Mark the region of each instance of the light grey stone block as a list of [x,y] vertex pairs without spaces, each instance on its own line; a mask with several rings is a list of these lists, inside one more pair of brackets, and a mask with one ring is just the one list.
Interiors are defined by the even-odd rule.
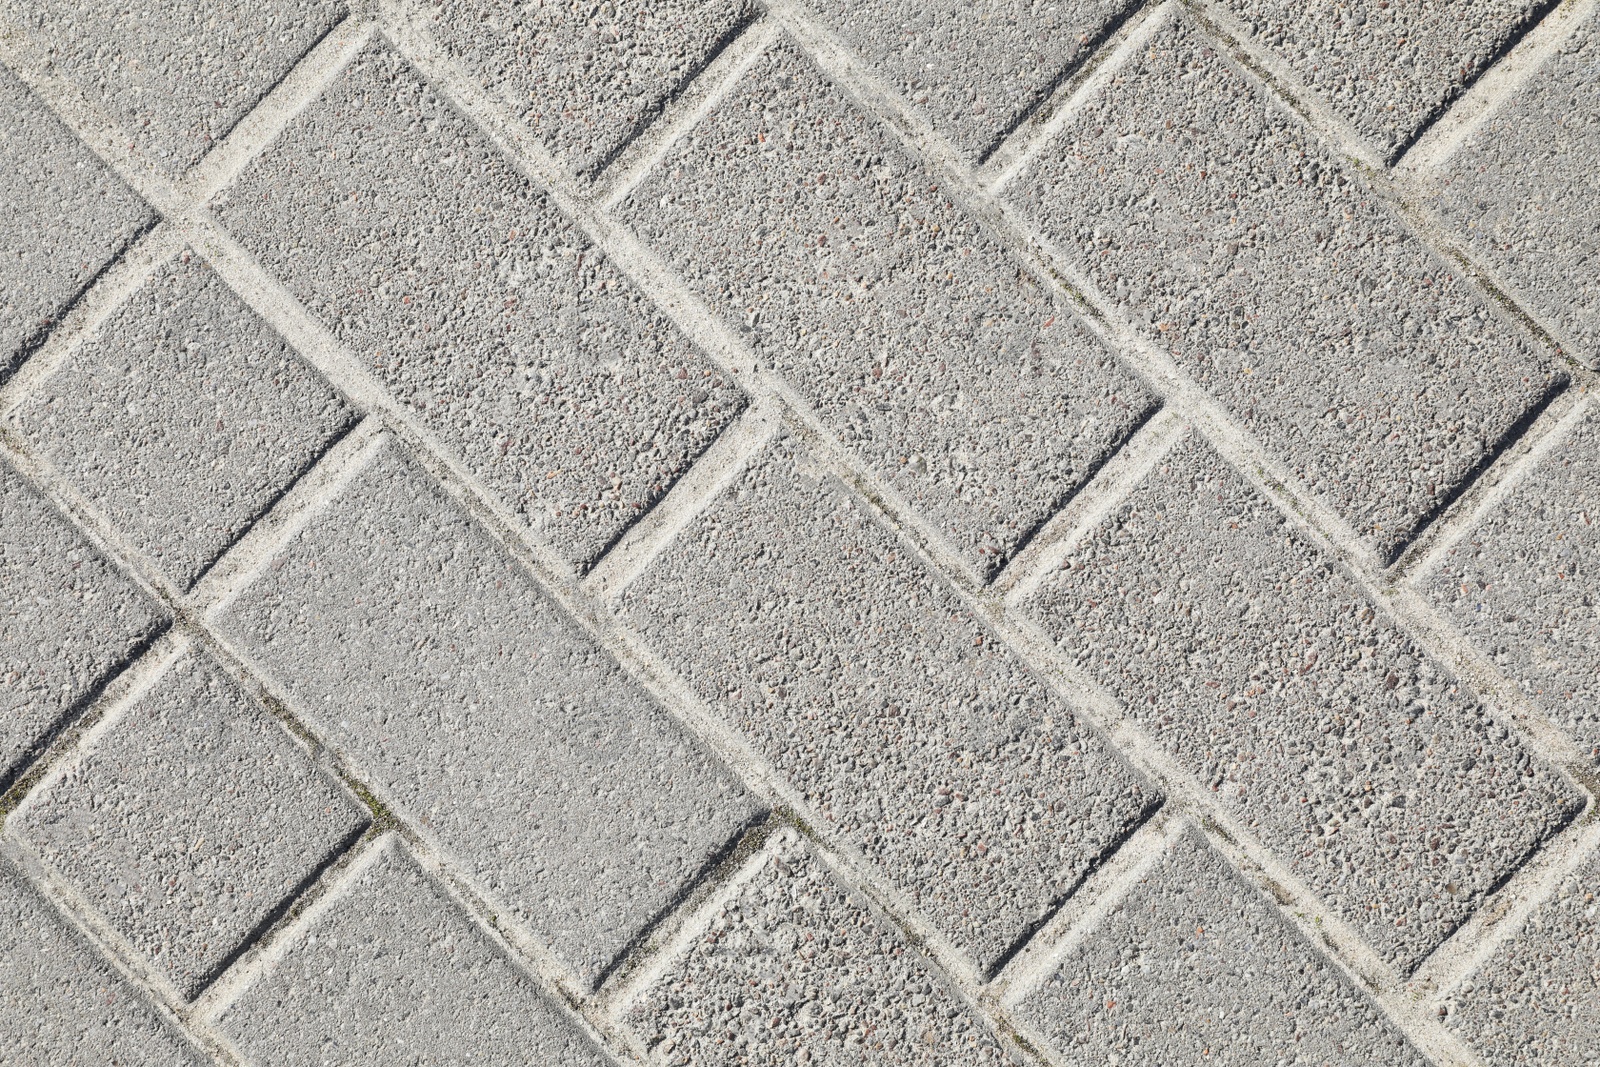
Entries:
[[112,969],[70,924],[5,859],[0,859],[0,1022],[0,1057],[18,1067],[101,1067],[118,1064],[199,1067],[208,1061],[148,1003],[139,990]]
[[1551,358],[1502,322],[1370,192],[1291,114],[1222,57],[1178,14],[1112,74],[1018,178],[1009,191],[1100,292],[1354,527],[1386,559],[1392,558],[1493,456],[1499,447],[1566,378]]
[[0,460],[0,715],[0,791],[4,790],[63,722],[92,698],[110,675],[167,624],[166,613],[102,556],[4,461]]
[[131,141],[173,175],[186,170],[234,127],[344,15],[344,5],[333,0],[280,0],[222,5],[196,0],[174,0],[132,8],[121,0],[11,0],[6,6],[39,48],[47,52],[57,73],[72,79],[85,94],[122,124]]
[[187,588],[356,418],[352,410],[202,262],[186,253],[163,267],[59,369],[34,388],[12,418],[23,436],[182,588]]
[[787,377],[839,437],[920,510],[984,573],[993,574],[1151,411],[1155,402],[1033,277],[952,200],[936,178],[906,153],[889,131],[860,113],[789,44],[781,44],[755,64],[729,96],[671,153],[618,210],[728,321],[744,327],[761,360]]
[[1517,300],[1563,335],[1574,357],[1600,368],[1600,16],[1593,16],[1531,76],[1525,86],[1477,125],[1436,172],[1441,188],[1431,203],[1441,220],[1467,243],[1471,253],[1489,266]]
[[113,259],[155,222],[155,213],[115,175],[5,67],[0,64],[0,382],[4,381],[31,347],[37,344],[73,301]]
[[590,563],[676,480],[744,405],[744,399],[588,239],[395,53],[379,42],[363,54],[216,203],[219,216],[462,462],[576,564]]
[[1386,160],[1398,155],[1553,4],[1537,0],[1394,0],[1343,4],[1334,0],[1221,0],[1242,22],[1258,44],[1278,56],[1290,70],[1358,131]]
[[782,439],[739,476],[626,593],[621,613],[827,820],[819,828],[855,845],[986,971],[995,967],[1159,801],[1159,796],[1074,717],[949,589],[925,569],[912,548],[882,528],[840,483],[817,467],[792,439]]
[[1231,1067],[1266,1065],[1423,1067],[1427,1062],[1372,1002],[1282,918],[1196,831],[1186,831],[1097,927],[1067,952],[1050,978],[1021,1004],[1020,1014],[1052,1042],[1064,1062],[1150,1067],[1200,1063]]
[[1180,444],[1118,509],[1077,545],[1027,606],[1068,656],[1120,699],[1127,713],[1385,957],[1407,970],[1443,941],[1526,856],[1581,809],[1581,796],[1499,725],[1368,598],[1343,568],[1320,553],[1201,441],[1193,435]]
[[383,852],[288,951],[220,1017],[219,1027],[258,1063],[285,1067],[466,1065],[481,1067],[598,1067],[613,1063],[596,1046],[397,845],[385,843]]
[[350,758],[402,816],[415,821],[586,978],[596,979],[760,810],[744,789],[431,482],[386,443],[351,485],[304,528],[216,622],[276,684],[320,737]]
[[769,857],[763,867],[730,898],[710,924],[641,996],[627,1016],[662,1067],[715,1067],[741,1065],[977,1066],[1013,1063],[983,1023],[893,927],[847,889],[811,850],[796,842]]
[[31,795],[20,813],[20,835],[189,999],[199,994],[367,824],[366,811],[315,771],[307,754],[202,653],[185,653],[52,787]]
[[1600,558],[1600,413],[1590,412],[1541,464],[1448,552],[1427,587],[1428,594],[1448,612],[1474,643],[1519,683],[1528,698],[1579,739],[1600,761]]
[[934,126],[972,160],[982,159],[1094,51],[1136,5],[1126,0],[1068,0],[1047,4],[1008,0],[977,4],[955,0],[921,3],[910,0],[891,0],[865,5],[842,0],[810,0],[815,13],[906,100],[928,115]]
[[479,82],[501,97],[558,158],[579,175],[593,177],[675,97],[755,15],[749,0],[660,0],[647,5],[612,5],[599,8],[516,2],[512,0],[436,0],[426,6],[428,27],[439,44]]
[[1600,859],[1599,855],[1561,882],[1550,899],[1541,904],[1517,933],[1481,964],[1449,998],[1448,1024],[1462,1034],[1486,1062],[1502,1067],[1595,1067],[1600,1061],[1600,932]]

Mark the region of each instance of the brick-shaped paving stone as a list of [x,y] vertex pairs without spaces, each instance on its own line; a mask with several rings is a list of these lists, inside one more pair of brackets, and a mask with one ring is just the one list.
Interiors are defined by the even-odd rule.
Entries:
[[380,42],[362,54],[216,202],[218,216],[458,459],[575,563],[594,559],[676,479],[742,407],[745,400],[586,237],[394,52]]
[[26,351],[38,342],[69,305],[118,254],[153,223],[156,215],[82,143],[12,72],[0,64],[0,383],[9,375]]
[[1393,0],[1375,3],[1308,3],[1298,0],[1219,0],[1222,7],[1231,9],[1257,44],[1272,53],[1387,160],[1402,151],[1552,5],[1538,0]]
[[612,1063],[574,1021],[564,1014],[408,855],[387,841],[381,852],[315,920],[309,930],[225,1011],[218,1026],[258,1063],[298,1067],[469,1063],[486,1067],[602,1067]]
[[114,970],[57,911],[5,859],[0,859],[0,1030],[0,1059],[20,1067],[100,1067],[123,1064],[195,1065],[209,1063],[146,1000],[144,994]]
[[1458,543],[1449,549],[1426,589],[1478,646],[1519,684],[1526,696],[1572,734],[1600,761],[1600,410],[1592,408],[1539,464]]
[[291,540],[217,622],[290,699],[292,706],[326,742],[347,755],[404,817],[414,820],[586,978],[595,978],[758,813],[758,807],[739,785],[439,489],[386,442],[345,491]]
[[165,266],[55,372],[36,387],[12,418],[26,441],[57,468],[145,554],[182,587],[188,587],[356,417],[344,402],[204,264],[187,253]]
[[1194,830],[1186,830],[1101,922],[1068,950],[1048,980],[1024,1000],[1019,1011],[1052,1044],[1065,1063],[1216,1064],[1226,1067],[1255,1067],[1260,1064],[1385,1065],[1420,1067],[1427,1063],[1375,1005],[1311,945]]
[[514,0],[430,0],[424,4],[425,23],[439,44],[478,81],[503,99],[544,144],[576,174],[593,177],[691,81],[754,16],[749,0],[667,0],[646,5],[613,5],[601,8],[519,3]]
[[1553,358],[1506,325],[1372,193],[1289,111],[1212,49],[1180,14],[1167,22],[1089,98],[1009,189],[1066,258],[1086,274],[1099,291],[1315,492],[1334,506],[1381,555],[1389,559],[1479,471],[1564,379]]
[[1118,697],[1128,715],[1380,951],[1403,969],[1415,964],[1453,931],[1528,854],[1581,809],[1576,791],[1508,734],[1370,600],[1347,572],[1316,549],[1195,435],[1178,446],[1116,511],[1074,547],[1027,606],[1068,657]]
[[18,814],[23,838],[188,998],[198,994],[367,823],[366,811],[316,772],[308,755],[206,656],[190,652],[178,660],[54,784],[30,797]]
[[0,458],[0,618],[0,789],[5,789],[65,719],[80,708],[112,674],[166,623],[165,613],[84,539],[82,535]]
[[921,1065],[997,1065],[1013,1063],[983,1023],[888,922],[841,884],[826,864],[800,843],[784,842],[720,908],[710,923],[642,994],[627,1016],[662,1067],[704,1067],[767,1064]]
[[1600,171],[1594,163],[1600,156],[1600,13],[1594,15],[1535,72],[1517,94],[1503,102],[1467,135],[1436,173],[1441,188],[1430,201],[1441,220],[1465,241],[1473,255],[1489,266],[1514,297],[1560,335],[1576,358],[1600,368]]
[[1541,903],[1518,932],[1479,965],[1450,997],[1447,1021],[1478,1050],[1483,1062],[1510,1067],[1593,1067],[1600,1053],[1600,971],[1600,858],[1599,854],[1560,883],[1550,899]]
[[929,574],[911,548],[884,529],[838,480],[820,470],[792,439],[782,439],[750,466],[626,593],[622,613],[793,786],[835,831],[882,868],[882,872],[985,969],[993,968],[1074,889],[1089,868],[1136,825],[1159,799],[1052,695],[946,585]]
[[652,173],[618,210],[726,320],[745,328],[761,362],[785,375],[838,436],[943,532],[983,572],[992,573],[1075,491],[1154,405],[1151,398],[1032,276],[960,208],[887,129],[861,113],[789,44],[781,44],[757,62],[730,94]]
[[811,0],[811,7],[878,75],[885,77],[902,97],[927,114],[935,126],[969,158],[982,159],[1058,85],[1136,5],[1126,0],[1067,0],[1046,5],[1013,0],[980,4],[949,0],[928,3],[900,0],[864,5],[841,0]]
[[235,126],[344,15],[344,5],[336,0],[274,0],[222,7],[192,0],[150,5],[133,12],[119,0],[14,0],[6,6],[38,47],[49,55],[54,71],[71,79],[91,100],[121,123],[133,144],[174,175],[197,161]]

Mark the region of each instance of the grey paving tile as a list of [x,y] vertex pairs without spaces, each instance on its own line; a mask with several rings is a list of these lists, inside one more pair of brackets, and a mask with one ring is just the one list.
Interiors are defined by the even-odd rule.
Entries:
[[0,963],[0,1046],[5,1062],[20,1067],[109,1067],[113,1065],[199,1065],[208,1062],[153,1008],[133,985],[122,978],[4,858],[0,858]]
[[197,161],[262,99],[345,14],[345,5],[334,0],[276,0],[224,6],[192,0],[147,5],[134,10],[120,0],[8,0],[9,14],[50,58],[52,66],[125,127],[131,141],[174,175]]
[[257,1062],[277,1066],[414,1067],[474,1064],[484,1067],[598,1067],[612,1063],[580,1028],[556,1007],[398,846],[390,845],[286,954],[221,1016],[218,1026]]
[[366,811],[315,771],[306,753],[207,658],[191,651],[178,660],[57,783],[31,795],[17,817],[23,838],[188,997],[195,997],[367,823]]
[[1482,964],[1450,997],[1447,1023],[1462,1034],[1486,1062],[1507,1067],[1591,1067],[1600,1062],[1600,1015],[1594,1008],[1600,1001],[1600,859],[1599,855],[1559,884],[1551,899],[1540,905],[1520,931]]
[[347,754],[396,809],[431,835],[586,978],[595,978],[682,890],[686,883],[759,812],[755,801],[461,512],[387,443],[350,487],[311,522],[216,620],[328,744]]
[[888,131],[860,113],[788,44],[760,59],[737,88],[641,185],[618,210],[727,320],[744,326],[761,360],[787,377],[842,439],[931,520],[982,572],[993,573],[1153,408],[1153,400],[1027,272],[962,211]]
[[1502,104],[1471,132],[1437,171],[1441,188],[1431,204],[1442,221],[1464,239],[1473,255],[1491,267],[1517,300],[1562,334],[1574,357],[1600,368],[1600,167],[1600,17],[1593,14],[1574,36],[1539,68],[1518,93]]
[[204,264],[187,253],[164,266],[54,374],[34,388],[12,417],[23,438],[60,471],[179,586],[187,588],[356,418],[347,405]]
[[29,347],[36,343],[105,266],[155,221],[154,213],[4,66],[0,64],[0,383],[8,377]]
[[750,0],[666,0],[645,5],[580,6],[518,3],[513,0],[434,0],[426,5],[427,25],[438,42],[477,80],[505,100],[552,152],[577,174],[592,177],[715,57],[755,13]]
[[1552,4],[1541,0],[1393,0],[1377,3],[1306,3],[1293,0],[1219,0],[1236,14],[1259,44],[1275,54],[1305,83],[1356,129],[1385,159],[1397,155]]
[[0,460],[0,605],[0,789],[5,789],[56,728],[167,622],[165,612],[103,558],[59,513],[20,478],[4,460]]
[[1219,56],[1181,16],[1175,16],[1093,94],[1009,191],[1096,287],[1308,485],[1348,519],[1382,556],[1393,556],[1491,457],[1502,443],[1564,378],[1551,357],[1505,325],[1373,195],[1293,116]]
[[1314,548],[1198,438],[1191,435],[1157,468],[1120,508],[1081,542],[1027,606],[1067,656],[1116,694],[1129,715],[1389,960],[1408,969],[1438,945],[1540,843],[1580,810],[1580,796],[1486,714],[1365,595],[1345,571]]
[[639,998],[627,1017],[652,1050],[652,1061],[665,1067],[701,1067],[778,1064],[877,1065],[991,1065],[1012,1063],[985,1026],[892,926],[846,889],[822,860],[801,844],[792,844],[775,854],[722,908],[713,921]]
[[1527,696],[1600,758],[1600,546],[1600,413],[1590,412],[1539,467],[1490,512],[1462,541],[1449,550],[1427,587],[1428,594],[1448,612],[1471,639],[1517,681]]
[[1047,4],[1010,0],[977,4],[956,0],[928,3],[894,0],[866,5],[840,0],[809,0],[814,12],[908,101],[926,113],[935,126],[968,157],[981,160],[1068,75],[1079,66],[1137,4],[1124,0],[1068,0]]
[[1296,931],[1194,830],[1188,830],[1100,924],[1067,952],[1050,978],[1021,1004],[1021,1014],[1054,1044],[1065,1062],[1137,1065],[1199,1064],[1245,1067],[1268,1064],[1366,1067],[1377,1064],[1422,1067],[1427,1062],[1371,1001]]
[[744,398],[547,199],[392,51],[379,42],[364,53],[216,202],[218,216],[464,464],[577,564],[591,562],[680,475],[743,406]]
[[859,849],[985,970],[993,967],[1071,891],[1095,862],[1138,824],[1159,799],[1057,700],[989,630],[837,481],[819,470],[791,439],[783,439],[750,466],[625,594],[621,614],[805,797],[833,831]]

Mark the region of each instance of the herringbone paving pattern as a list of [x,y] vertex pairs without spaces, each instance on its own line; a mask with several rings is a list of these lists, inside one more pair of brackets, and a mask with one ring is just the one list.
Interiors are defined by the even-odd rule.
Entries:
[[0,1065],[665,1064],[1373,1065],[1595,1067],[1600,1061],[1600,283],[1600,0],[1470,2],[707,0],[555,6],[500,0],[263,0],[246,6],[3,0],[0,25]]

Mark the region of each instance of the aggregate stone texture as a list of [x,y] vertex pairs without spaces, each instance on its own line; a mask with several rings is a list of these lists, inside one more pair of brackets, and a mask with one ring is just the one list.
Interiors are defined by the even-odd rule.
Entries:
[[1519,933],[1476,969],[1452,996],[1447,1024],[1461,1033],[1485,1061],[1510,1067],[1591,1067],[1600,1062],[1600,1014],[1593,1009],[1600,1000],[1600,857],[1561,881],[1552,896],[1535,910]]
[[1289,111],[1225,59],[1181,16],[1172,16],[1089,97],[1008,191],[1059,249],[1151,344],[1212,395],[1315,493],[1341,513],[1382,557],[1391,558],[1478,472],[1566,378],[1556,360],[1502,320],[1371,191]]
[[505,954],[412,859],[387,842],[381,855],[316,918],[311,930],[220,1016],[219,1025],[255,1062],[290,1067],[392,1067],[470,1064],[486,1067],[608,1067],[612,1062]]
[[1263,1064],[1366,1067],[1379,1064],[1420,1067],[1427,1062],[1383,1016],[1381,1010],[1311,945],[1193,829],[1185,831],[1094,929],[1073,945],[1046,982],[1023,1002],[1022,1013],[1068,1062],[1148,1067],[1200,1063],[1247,1067]]
[[78,139],[10,70],[0,63],[0,383],[10,375],[27,350],[37,345],[74,300],[120,252],[155,222],[154,212]]
[[1347,571],[1319,551],[1197,437],[1190,435],[1166,458],[1122,505],[1079,543],[1027,606],[1064,654],[1117,697],[1128,715],[1389,960],[1408,971],[1450,934],[1533,849],[1577,814],[1583,804],[1575,790],[1498,724],[1368,598]]
[[181,587],[186,588],[354,421],[354,412],[200,260],[186,253],[164,266],[46,381],[31,392],[12,419],[28,443],[67,477],[125,536]]
[[1600,538],[1600,410],[1592,408],[1529,475],[1500,500],[1464,539],[1448,550],[1427,588],[1469,637],[1518,683],[1527,697],[1574,736],[1600,761]]
[[757,1065],[838,1065],[842,1067],[948,1067],[1014,1064],[981,1021],[888,923],[836,879],[827,864],[801,844],[788,843],[768,856],[760,869],[721,906],[710,923],[640,997],[628,1016],[652,1051],[652,1062],[667,1067],[753,1067]]
[[683,89],[755,16],[747,0],[670,0],[648,4],[561,5],[520,3],[513,0],[426,0],[427,26],[443,49],[485,87],[502,98],[545,145],[574,173],[592,178]]
[[1255,43],[1272,53],[1388,160],[1397,155],[1551,5],[1534,0],[1401,0],[1348,3],[1335,0],[1219,0],[1239,18]]
[[848,447],[853,448],[984,574],[993,574],[1153,409],[1154,400],[1031,275],[953,200],[949,191],[883,127],[856,108],[787,42],[758,60],[720,105],[675,147],[618,210],[726,320],[743,329],[760,362],[783,375]]
[[0,646],[0,789],[6,789],[61,725],[93,698],[106,681],[168,622],[164,611],[117,570],[61,515],[0,458]]
[[592,560],[664,492],[742,408],[745,399],[588,238],[395,52],[380,40],[363,52],[215,202],[216,215],[356,356],[395,400],[559,551],[580,566]]
[[277,686],[320,737],[351,760],[397,812],[413,820],[587,980],[595,980],[761,810],[745,790],[466,516],[386,441],[348,487],[304,528],[217,619],[218,625]]
[[123,0],[10,0],[5,7],[50,60],[54,73],[66,77],[96,105],[110,114],[128,133],[130,142],[172,175],[185,171],[231,130],[345,14],[344,5],[333,0],[279,0],[223,5],[197,0],[172,0],[132,7]]
[[927,114],[934,125],[970,159],[983,159],[1051,93],[1137,5],[1124,0],[1074,0],[1045,4],[1012,0],[975,4],[955,0],[921,3],[899,0],[868,6],[841,0],[810,0],[810,5],[824,24],[835,31],[876,73],[888,79],[897,93]]
[[31,797],[18,816],[22,837],[188,998],[193,998],[326,862],[366,827],[366,812],[316,772],[307,754],[202,653],[186,653],[54,784]]
[[1074,889],[1087,871],[1159,802],[1159,796],[1074,718],[948,587],[927,572],[911,547],[881,527],[835,478],[825,472],[791,439],[782,439],[754,463],[673,544],[625,596],[623,614],[828,822],[828,828],[858,847],[985,971],[993,968]]
[[1594,15],[1533,73],[1520,91],[1475,126],[1437,171],[1440,190],[1430,202],[1437,215],[1495,274],[1520,303],[1561,336],[1571,355],[1593,367],[1600,367],[1600,143],[1600,16]]
[[0,1057],[23,1067],[99,1067],[127,1064],[196,1065],[208,1063],[151,1005],[138,988],[118,974],[7,860],[0,859],[0,992]]

